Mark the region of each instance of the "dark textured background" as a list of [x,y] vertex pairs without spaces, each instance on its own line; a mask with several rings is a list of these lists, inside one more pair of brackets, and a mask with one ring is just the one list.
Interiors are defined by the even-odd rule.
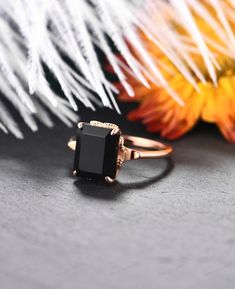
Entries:
[[[10,136],[0,135],[0,289],[20,289],[69,288],[90,289],[98,288],[107,289],[172,289],[215,289],[234,288],[235,282],[235,147],[226,143],[213,127],[201,126],[185,137],[173,144],[175,148],[174,162],[163,160],[150,160],[130,162],[124,166],[118,183],[104,186],[84,181],[76,181],[69,176],[73,161],[73,153],[66,148],[66,141],[73,131],[58,123],[53,131],[42,127],[37,135],[25,131],[25,141],[19,141]],[[113,112],[100,111],[96,114],[82,112],[85,119],[113,120],[123,127],[126,133],[147,135],[139,124],[129,124]]]

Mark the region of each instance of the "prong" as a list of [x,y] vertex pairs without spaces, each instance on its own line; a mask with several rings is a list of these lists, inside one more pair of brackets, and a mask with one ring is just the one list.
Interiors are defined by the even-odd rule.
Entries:
[[78,174],[76,170],[74,170],[72,174],[74,176],[72,177],[77,177]]
[[119,146],[122,147],[124,146],[124,139],[121,135],[119,142]]
[[114,135],[121,134],[121,132],[120,128],[116,127],[118,128],[114,128],[111,132],[111,135]]
[[115,182],[115,179],[113,179],[108,176],[107,177],[106,175],[105,180],[107,183],[111,183]]
[[79,122],[77,126],[78,126],[79,129],[83,129],[82,128],[84,124],[84,122]]

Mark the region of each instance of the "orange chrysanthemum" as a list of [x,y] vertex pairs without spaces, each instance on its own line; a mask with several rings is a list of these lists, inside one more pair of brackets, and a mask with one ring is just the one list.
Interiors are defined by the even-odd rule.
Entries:
[[[146,88],[130,77],[129,80],[133,87],[135,92],[135,97],[131,98],[124,92],[120,95],[120,99],[124,101],[137,101],[141,103],[138,108],[129,114],[129,120],[141,120],[150,132],[159,132],[161,136],[170,139],[175,139],[180,137],[192,129],[199,120],[216,124],[226,139],[235,144],[235,60],[215,50],[214,46],[210,48],[215,54],[220,67],[217,72],[218,85],[214,85],[207,74],[207,70],[205,67],[202,57],[198,54],[192,52],[191,56],[206,78],[206,83],[201,81],[195,76],[195,79],[198,85],[198,90],[193,87],[170,61],[147,37],[141,35],[151,55],[163,64],[161,69],[164,76],[169,84],[186,104],[182,106],[173,99],[164,88],[159,87],[152,82],[151,89]],[[204,20],[197,15],[194,15],[197,24],[201,31],[210,37],[213,41],[222,45],[220,38]],[[178,30],[183,36],[188,34],[181,26]]]

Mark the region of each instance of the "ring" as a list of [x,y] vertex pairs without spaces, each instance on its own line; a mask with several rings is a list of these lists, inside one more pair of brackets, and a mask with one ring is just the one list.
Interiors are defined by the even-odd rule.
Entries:
[[169,156],[174,149],[170,146],[157,141],[135,136],[123,135],[120,129],[117,125],[110,123],[105,123],[97,121],[90,121],[90,123],[80,122],[78,124],[78,132],[77,136],[70,139],[68,143],[69,148],[75,151],[73,176],[77,176],[95,180],[104,180],[109,183],[111,183],[115,181],[122,165],[125,161],[140,159],[161,158]]

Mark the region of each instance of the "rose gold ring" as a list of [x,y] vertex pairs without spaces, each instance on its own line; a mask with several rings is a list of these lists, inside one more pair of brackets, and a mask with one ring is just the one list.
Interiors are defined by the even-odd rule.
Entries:
[[104,123],[97,121],[92,121],[89,123],[82,122],[78,123],[78,135],[70,139],[68,143],[69,148],[75,151],[73,175],[90,179],[103,179],[107,182],[111,183],[115,181],[122,165],[126,161],[139,159],[162,158],[171,155],[173,148],[170,146],[157,141],[135,136],[123,135],[120,129],[117,125],[110,123]]

